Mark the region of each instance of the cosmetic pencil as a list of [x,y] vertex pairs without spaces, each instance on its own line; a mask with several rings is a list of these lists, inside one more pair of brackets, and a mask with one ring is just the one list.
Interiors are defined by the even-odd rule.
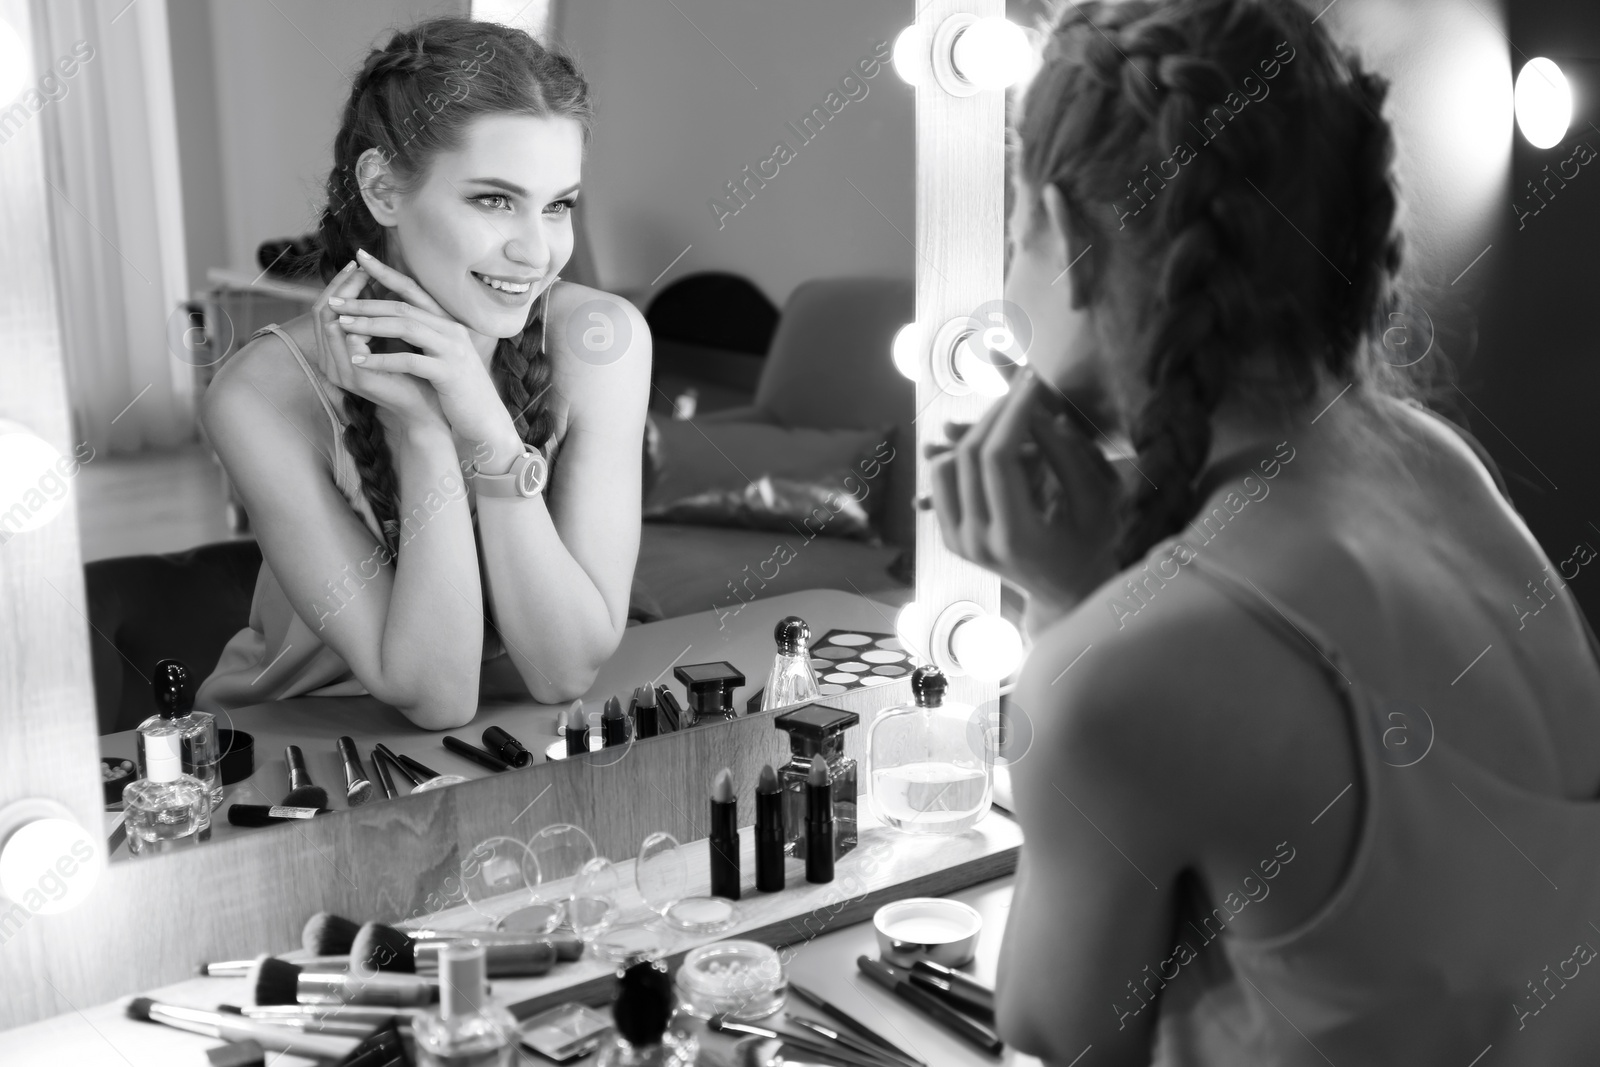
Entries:
[[634,736],[639,739],[657,736],[659,732],[658,713],[655,689],[651,686],[640,686],[635,689],[630,710],[634,723]]
[[449,750],[493,771],[504,771],[512,768],[509,763],[498,756],[447,734],[442,740],[444,747]]
[[683,728],[684,717],[682,708],[675,695],[664,684],[656,687],[658,710],[661,732],[674,732]]
[[347,802],[351,807],[358,806],[372,797],[373,783],[366,778],[354,740],[348,736],[340,736],[336,742],[336,749],[342,761],[347,785]]
[[826,1014],[837,1022],[847,1026],[865,1042],[879,1047],[889,1056],[903,1061],[913,1067],[927,1067],[924,1062],[909,1054],[865,1024],[811,990],[790,980],[789,990],[811,1006]]
[[127,1005],[126,1014],[133,1019],[160,1024],[176,1029],[224,1040],[235,1041],[254,1040],[264,1049],[301,1055],[322,1061],[337,1060],[349,1054],[359,1043],[349,1038],[331,1035],[307,1034],[294,1029],[230,1014],[162,1003],[146,997],[137,997]]
[[425,978],[408,974],[374,973],[366,974],[307,972],[296,964],[269,956],[262,956],[245,979],[254,992],[253,1002],[257,1005],[294,1004],[304,1000],[312,1003],[333,1001],[341,1003],[398,1007],[421,1007],[438,1001],[438,985]]
[[[861,1056],[881,1062],[889,1067],[914,1067],[910,1062],[893,1055],[882,1049],[804,1017],[788,1013],[785,1020],[790,1024],[815,1034],[826,1040],[836,1042]],[[919,1064],[915,1067],[924,1067]]]
[[988,1025],[992,1025],[994,1021],[994,1010],[992,1001],[988,1002],[943,978],[911,970],[905,973],[907,978],[914,986],[925,990],[956,1009]]
[[286,749],[290,789],[282,801],[282,806],[289,807],[324,808],[328,807],[328,795],[325,789],[313,784],[306,767],[301,749],[295,745],[288,745]]
[[567,710],[565,721],[565,736],[568,756],[580,755],[588,751],[588,726],[583,710],[582,700],[574,700]]
[[716,1014],[708,1022],[708,1028],[715,1032],[737,1034],[781,1041],[785,1044],[805,1052],[826,1057],[832,1061],[852,1067],[884,1067],[883,1061],[864,1056],[839,1043],[834,1043],[818,1037],[806,1037],[730,1020],[722,1014]]
[[786,884],[782,795],[776,774],[769,763],[762,768],[756,789],[755,847],[756,889],[762,892],[782,892]]
[[710,800],[710,829],[708,841],[710,868],[710,895],[732,900],[740,899],[740,846],[737,816],[737,802],[730,769],[722,768],[715,777]]
[[515,738],[499,726],[489,726],[483,731],[482,740],[485,748],[498,756],[513,767],[518,768],[529,766],[533,761],[533,755]]
[[619,699],[614,694],[605,701],[601,722],[601,729],[604,748],[627,744],[629,740],[628,731],[628,723]]
[[300,807],[284,805],[261,805],[241,803],[234,803],[229,805],[227,817],[230,824],[245,827],[259,827],[312,818],[330,811],[328,807]]
[[960,1012],[933,994],[909,981],[909,971],[863,956],[858,957],[858,968],[864,975],[928,1017],[953,1031],[959,1036],[987,1052],[997,1055],[1003,1048],[1003,1044],[994,1030]]
[[917,959],[911,969],[911,980],[932,989],[923,979],[934,979],[944,982],[947,989],[946,998],[960,1006],[970,1003],[969,1013],[993,1017],[995,1005],[995,991],[962,972],[929,960]]
[[382,754],[381,748],[375,747],[371,758],[375,775],[386,799],[394,798],[398,793],[389,769]]
[[812,760],[805,788],[806,806],[805,828],[806,866],[806,881],[813,883],[830,883],[834,877],[834,821],[832,789],[825,761],[820,756]]
[[440,777],[439,772],[402,753],[394,753],[393,758],[412,775],[420,779],[415,783],[419,785],[425,782]]

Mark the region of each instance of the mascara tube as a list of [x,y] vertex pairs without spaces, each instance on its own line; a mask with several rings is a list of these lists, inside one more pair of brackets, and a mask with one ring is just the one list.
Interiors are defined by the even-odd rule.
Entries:
[[483,731],[482,740],[485,748],[513,767],[518,768],[529,766],[533,761],[533,756],[508,732],[497,726],[489,726]]

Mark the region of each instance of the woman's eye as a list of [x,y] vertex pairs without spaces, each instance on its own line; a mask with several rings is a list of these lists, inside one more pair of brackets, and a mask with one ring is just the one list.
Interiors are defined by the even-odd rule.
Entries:
[[575,203],[575,198],[570,198],[555,202],[548,206],[546,210],[558,216],[562,215],[571,210]]
[[503,201],[509,205],[509,198],[502,194],[487,194],[474,199],[480,203],[487,200],[494,200]]

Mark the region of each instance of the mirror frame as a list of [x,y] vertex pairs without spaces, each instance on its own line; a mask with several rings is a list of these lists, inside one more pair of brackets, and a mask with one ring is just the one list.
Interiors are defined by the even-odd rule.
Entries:
[[[40,914],[0,901],[0,1030],[190,976],[192,961],[253,955],[264,946],[295,944],[305,917],[320,909],[399,919],[415,914],[473,843],[511,824],[545,783],[570,785],[546,798],[540,820],[582,824],[599,843],[640,838],[652,829],[667,829],[684,841],[697,834],[684,812],[697,810],[714,767],[732,766],[737,780],[751,781],[761,764],[782,757],[782,737],[764,721],[766,713],[658,739],[648,768],[628,760],[631,784],[642,780],[669,801],[643,816],[627,802],[638,790],[603,789],[605,770],[582,760],[556,762],[320,818],[292,831],[247,835],[184,854],[105,866],[87,901],[66,915]],[[99,747],[76,511],[68,506],[48,526],[0,542],[0,807],[27,798],[48,798],[66,806],[103,846],[101,781],[94,773]],[[925,334],[1003,294],[1005,93],[991,91],[959,99],[933,84],[916,87],[916,308]],[[0,420],[18,423],[69,455],[71,433],[54,272],[39,266],[53,263],[40,123],[26,123],[0,153],[0,370]],[[916,596],[935,609],[959,599],[999,612],[1000,579],[944,549],[932,511],[917,517]],[[928,379],[918,383],[917,493],[930,491],[923,445],[941,436],[946,420],[974,420],[988,403],[979,396],[951,397]],[[1004,0],[922,0],[917,17],[927,37],[950,15],[1004,16]],[[861,714],[864,727],[878,709],[910,698],[907,682],[829,700]],[[976,705],[997,699],[997,686],[955,677],[951,696]],[[31,41],[31,0],[0,0],[0,16]],[[864,728],[851,745],[859,759]]]

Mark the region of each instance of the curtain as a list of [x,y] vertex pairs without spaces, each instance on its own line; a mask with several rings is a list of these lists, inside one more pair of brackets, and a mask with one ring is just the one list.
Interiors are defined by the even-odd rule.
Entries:
[[53,261],[60,298],[59,313],[75,439],[103,452],[172,447],[193,438],[193,365],[185,350],[186,269],[166,0],[31,0],[37,74],[54,73],[60,89],[37,116],[43,134]]

